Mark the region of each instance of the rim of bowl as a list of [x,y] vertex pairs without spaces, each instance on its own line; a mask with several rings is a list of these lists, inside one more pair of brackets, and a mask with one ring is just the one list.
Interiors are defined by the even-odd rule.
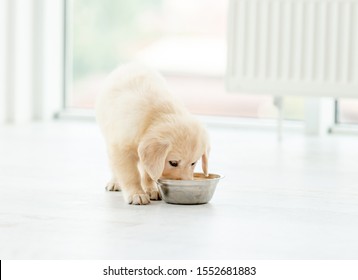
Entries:
[[[198,179],[190,180],[184,180],[166,179],[158,179],[158,182],[161,183],[184,184],[191,184],[194,182],[199,182],[214,181],[219,180],[223,178],[224,177],[218,174],[210,173],[209,172],[208,177],[205,176],[204,173],[194,173],[194,177],[199,176],[199,178]],[[215,178],[208,178],[213,176]]]

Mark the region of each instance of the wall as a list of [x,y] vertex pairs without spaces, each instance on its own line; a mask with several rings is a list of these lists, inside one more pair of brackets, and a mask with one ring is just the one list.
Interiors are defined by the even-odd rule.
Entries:
[[0,3],[1,19],[0,40],[1,44],[0,53],[1,63],[0,78],[0,106],[1,110],[0,123],[17,124],[40,120],[51,119],[56,110],[60,110],[63,90],[63,44],[64,38],[63,33],[64,19],[63,8],[64,2],[60,0],[51,1],[39,0],[5,0]]

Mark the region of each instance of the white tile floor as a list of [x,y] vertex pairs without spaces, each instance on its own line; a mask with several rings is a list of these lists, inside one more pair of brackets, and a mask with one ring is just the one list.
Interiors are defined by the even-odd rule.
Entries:
[[308,138],[298,133],[286,133],[282,143],[276,142],[275,132],[237,129],[210,128],[212,142],[211,171],[226,175],[225,179],[220,183],[211,203],[197,206],[181,206],[155,202],[147,206],[131,206],[124,203],[121,193],[105,192],[104,185],[109,176],[103,142],[94,123],[61,123],[37,124],[19,127],[0,127],[0,259],[358,259],[358,136],[332,136],[321,138]]

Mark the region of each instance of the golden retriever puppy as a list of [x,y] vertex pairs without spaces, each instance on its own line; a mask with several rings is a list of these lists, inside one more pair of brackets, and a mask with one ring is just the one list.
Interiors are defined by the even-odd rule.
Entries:
[[207,132],[201,124],[170,94],[165,81],[160,74],[137,64],[127,64],[118,68],[109,75],[99,96],[96,103],[96,118],[105,139],[111,169],[113,177],[106,187],[108,191],[122,190],[126,201],[131,204],[147,204],[152,200],[159,200],[160,196],[155,182],[161,177],[170,179],[187,180],[193,179],[193,172],[196,164],[201,157],[203,173],[208,174],[208,154],[209,145]]

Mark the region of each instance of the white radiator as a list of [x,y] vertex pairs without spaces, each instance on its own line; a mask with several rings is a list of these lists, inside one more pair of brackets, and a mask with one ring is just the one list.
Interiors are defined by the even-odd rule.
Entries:
[[276,95],[331,96],[336,97],[358,97],[358,0],[230,0],[229,13],[227,82],[227,90],[249,93],[266,93]]

